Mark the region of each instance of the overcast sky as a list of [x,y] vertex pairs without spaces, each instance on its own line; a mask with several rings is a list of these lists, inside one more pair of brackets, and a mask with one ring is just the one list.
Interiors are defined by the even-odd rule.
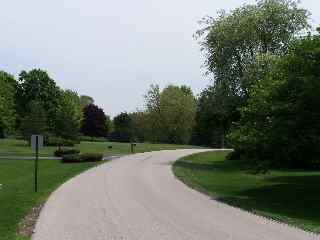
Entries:
[[[1,3],[0,69],[16,75],[22,70],[30,70],[34,68],[46,69],[61,87],[75,90],[80,94],[92,95],[98,105],[104,108],[107,114],[113,116],[122,111],[132,111],[143,106],[143,95],[147,90],[150,84],[158,84],[163,87],[169,84],[185,84],[191,86],[196,94],[210,82],[203,74],[201,67],[203,62],[199,47],[192,36],[199,27],[197,21],[206,15],[215,16],[218,9],[232,9],[246,2],[250,3],[255,1],[225,0],[78,0],[29,0],[25,1],[17,0],[8,0]],[[302,0],[302,5],[311,11],[314,25],[320,25],[320,4],[318,0]]]

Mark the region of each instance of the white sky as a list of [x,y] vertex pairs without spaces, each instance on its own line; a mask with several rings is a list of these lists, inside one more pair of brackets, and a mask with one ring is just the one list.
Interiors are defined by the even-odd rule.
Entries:
[[[203,62],[198,44],[192,36],[199,27],[197,21],[206,15],[214,16],[219,9],[232,9],[244,3],[251,3],[255,1],[231,0],[86,0],[31,0],[25,1],[15,0],[1,2],[1,21],[0,56],[2,60],[0,64],[0,69],[16,75],[22,70],[30,70],[34,68],[41,68],[46,70],[57,82],[59,86],[75,90],[80,94],[86,94],[92,96],[98,105],[103,107],[106,113],[112,116],[122,111],[132,111],[143,106],[143,96],[151,84],[156,83],[163,87],[169,84],[185,84],[191,86],[196,94],[210,82],[204,75],[200,67]],[[320,2],[316,0],[302,0],[302,5],[311,11],[314,26],[320,25]]]

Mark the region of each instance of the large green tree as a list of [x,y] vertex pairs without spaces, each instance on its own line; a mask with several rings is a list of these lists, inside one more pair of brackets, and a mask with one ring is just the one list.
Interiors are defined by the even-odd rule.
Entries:
[[47,135],[48,131],[47,118],[47,114],[41,103],[37,101],[31,101],[25,106],[26,108],[26,112],[20,121],[20,130],[22,135],[26,140],[30,141],[31,134],[32,135]]
[[273,58],[273,67],[263,76],[257,80],[259,81],[250,89],[248,105],[241,108],[242,116],[238,127],[229,136],[237,151],[247,158],[255,159],[270,160],[277,164],[284,164],[296,167],[307,167],[319,162],[320,152],[320,110],[319,106],[320,100],[320,74],[319,70],[320,62],[320,36],[309,36],[295,41],[294,41],[287,55],[279,58]]
[[[220,11],[218,18],[206,18],[202,21],[206,24],[204,28],[197,33],[206,57],[205,65],[207,66],[208,73],[212,73],[214,77],[213,88],[206,89],[201,95],[198,107],[196,128],[194,134],[198,142],[206,142],[212,145],[220,140],[230,130],[232,123],[239,121],[233,117],[240,116],[240,112],[236,113],[241,107],[246,105],[251,86],[257,82],[258,77],[268,71],[269,66],[266,61],[262,61],[266,65],[260,64],[258,69],[256,63],[269,56],[282,56],[287,53],[290,43],[297,35],[309,28],[308,21],[309,13],[304,9],[300,8],[297,1],[289,0],[259,0],[256,4],[244,5],[228,13],[224,11]],[[226,107],[222,110],[218,105]],[[208,141],[204,139],[215,138]],[[210,104],[212,109],[209,111]]]
[[158,86],[151,86],[151,87],[146,97],[146,124],[149,129],[149,136],[151,141],[174,143],[188,143],[190,140],[195,117],[196,105],[196,100],[190,88],[183,86],[180,87],[176,86],[170,85],[161,91],[160,91]]
[[257,56],[261,54],[268,54],[281,55],[287,52],[290,41],[298,34],[302,31],[308,29],[308,18],[309,14],[306,10],[299,7],[297,1],[291,0],[259,0],[256,4],[243,6],[235,9],[229,13],[222,11],[217,18],[207,18],[203,20],[207,25],[197,33],[202,37],[201,43],[207,58],[206,63],[208,70],[214,74],[215,82],[223,82],[225,86],[235,93],[246,96],[248,93],[248,89],[252,83],[245,78],[245,74],[249,66],[256,61]]
[[116,116],[113,120],[113,125],[112,140],[122,142],[130,142],[135,140],[133,134],[133,120],[131,117],[131,115],[126,112],[123,112]]
[[224,88],[216,84],[217,85],[208,87],[202,91],[197,101],[196,122],[195,126],[193,130],[192,143],[198,145],[210,146],[215,147],[223,147],[226,145],[225,136],[232,123],[236,121],[240,118],[239,112],[235,106],[237,106],[241,103],[242,99],[237,95],[230,95],[230,92],[226,93]]
[[17,108],[20,118],[23,118],[28,112],[28,107],[27,107],[30,102],[35,101],[39,103],[45,111],[47,116],[48,126],[50,131],[54,131],[55,127],[55,119],[56,111],[58,107],[60,96],[60,90],[53,79],[44,71],[40,69],[35,69],[28,72],[22,71],[19,76],[19,81],[16,98],[17,102]]
[[55,133],[56,135],[65,139],[76,140],[80,132],[80,126],[82,118],[82,111],[80,99],[77,93],[73,91],[69,90],[65,90],[60,93],[59,103],[56,111],[55,122]]
[[5,136],[5,133],[9,133],[13,131],[14,129],[16,117],[15,102],[15,95],[16,91],[17,83],[13,76],[3,71],[0,71],[0,138]]

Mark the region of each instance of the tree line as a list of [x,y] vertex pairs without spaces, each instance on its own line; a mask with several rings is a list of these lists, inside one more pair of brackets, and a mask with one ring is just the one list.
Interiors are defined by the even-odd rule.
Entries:
[[145,96],[145,110],[127,113],[121,113],[112,119],[104,113],[103,109],[94,104],[94,100],[91,96],[79,95],[76,91],[60,89],[55,80],[50,77],[47,72],[40,69],[34,69],[28,72],[23,70],[17,79],[5,72],[0,71],[0,138],[11,135],[20,136],[27,140],[34,134],[46,135],[46,145],[72,145],[80,140],[80,136],[87,136],[86,140],[101,138],[122,142],[150,142],[173,143],[189,143],[193,126],[196,106],[196,99],[190,88],[183,86],[179,87],[171,85],[162,90],[156,85],[152,85]]
[[30,71],[22,71],[17,80],[13,76],[3,71],[0,72],[0,137],[4,137],[8,135],[18,135],[28,140],[32,134],[42,134],[46,136],[48,141],[78,141],[80,134],[92,136],[107,136],[108,132],[108,116],[106,116],[102,109],[95,105],[92,97],[84,95],[79,95],[75,91],[69,90],[64,90],[57,86],[55,80],[50,77],[47,72],[40,69],[34,69]]

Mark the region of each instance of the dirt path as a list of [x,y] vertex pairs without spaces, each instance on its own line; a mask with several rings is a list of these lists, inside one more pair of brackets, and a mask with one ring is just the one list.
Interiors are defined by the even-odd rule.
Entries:
[[38,240],[187,240],[291,240],[320,239],[315,236],[285,225],[276,223],[215,201],[202,194],[190,189],[174,177],[170,163],[183,156],[206,150],[174,150],[139,154],[123,157],[90,170],[72,179],[57,190],[50,198],[41,213],[33,239]]

